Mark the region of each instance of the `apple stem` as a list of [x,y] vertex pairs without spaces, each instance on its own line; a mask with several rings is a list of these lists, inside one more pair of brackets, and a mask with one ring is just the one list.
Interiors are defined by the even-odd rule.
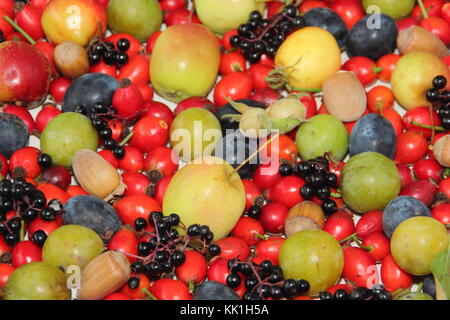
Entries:
[[6,15],[2,17],[17,31],[25,37],[31,45],[35,45],[36,43],[36,41],[30,36],[20,27],[12,20]]
[[418,0],[418,3],[422,13],[424,19],[427,19],[429,16],[426,8],[423,2],[423,0]]

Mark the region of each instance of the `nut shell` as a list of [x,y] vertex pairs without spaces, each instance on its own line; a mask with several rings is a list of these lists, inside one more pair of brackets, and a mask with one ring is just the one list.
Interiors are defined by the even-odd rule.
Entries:
[[412,51],[424,51],[432,53],[441,58],[442,58],[448,55],[448,50],[446,46],[439,37],[438,37],[424,28],[417,26],[413,26],[409,28],[400,32],[397,38],[397,46],[401,54],[406,54]]
[[433,147],[433,154],[436,159],[439,163],[441,165],[445,167],[450,167],[450,135],[445,135],[437,140]]
[[358,120],[365,111],[366,109],[367,100],[366,93],[364,88],[356,76],[354,72],[339,72],[326,79],[323,85],[323,96],[326,108],[328,112],[344,122],[350,122]]
[[123,254],[117,251],[107,251],[93,259],[85,268],[81,275],[81,286],[79,294],[79,300],[100,300],[117,290],[127,282],[130,276],[130,263],[127,257]]
[[321,207],[317,204],[313,202],[309,201],[304,201],[299,203],[290,209],[286,220],[297,216],[299,217],[303,217],[311,219],[317,226],[318,228],[322,229],[324,225],[325,221],[325,216],[323,211]]
[[89,63],[87,51],[79,45],[73,42],[64,42],[55,47],[54,56],[55,64],[58,70],[66,77],[73,79],[78,77],[89,72]]
[[122,195],[125,190],[124,184],[122,182],[119,174],[115,168],[107,161],[95,152],[87,149],[83,149],[76,152],[72,161],[72,166],[75,177],[83,189],[89,194],[105,200],[106,201],[117,195]]

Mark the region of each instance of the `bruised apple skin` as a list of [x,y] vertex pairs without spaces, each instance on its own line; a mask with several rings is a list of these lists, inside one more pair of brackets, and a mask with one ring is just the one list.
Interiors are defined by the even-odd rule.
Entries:
[[201,22],[211,29],[214,32],[221,34],[238,27],[239,25],[247,22],[249,14],[255,10],[259,10],[262,14],[264,11],[264,3],[260,3],[256,0],[195,0],[195,8]]
[[179,102],[189,97],[196,96],[205,96],[211,89],[215,82],[218,72],[220,57],[220,51],[218,42],[216,36],[204,25],[189,23],[190,24],[177,25],[171,26],[161,33],[156,42],[151,56],[150,71],[150,76],[153,86],[158,92],[162,96],[170,101]]
[[28,43],[20,41],[7,41],[0,44],[0,73],[0,102],[14,102],[19,101],[25,104],[34,103],[38,104],[46,97],[50,83],[51,71],[49,63],[46,57],[37,49]]
[[67,41],[72,41],[83,47],[87,46],[90,40],[98,35],[98,29],[101,24],[102,34],[106,31],[107,23],[107,18],[105,8],[100,5],[96,0],[51,0],[45,8],[41,17],[41,23],[45,34],[50,41],[57,45]]
[[238,174],[231,165],[219,158],[215,157],[203,157],[195,160],[189,163],[176,173],[168,185],[164,198],[163,205],[163,211],[164,215],[169,215],[172,213],[178,213],[182,223],[187,226],[197,223],[203,225],[208,225],[214,234],[214,240],[220,240],[229,234],[232,230],[244,211],[246,199],[244,186]]

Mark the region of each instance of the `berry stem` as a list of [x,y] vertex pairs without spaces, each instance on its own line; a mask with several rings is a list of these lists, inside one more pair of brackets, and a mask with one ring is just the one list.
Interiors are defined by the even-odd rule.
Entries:
[[263,240],[267,240],[269,237],[265,235],[260,234],[256,234],[255,237],[255,238]]
[[339,192],[331,192],[330,195],[331,197],[336,198],[342,198],[342,194]]
[[293,91],[306,92],[318,93],[324,91],[320,88],[297,88],[289,85],[285,86],[287,87],[289,91]]
[[[420,127],[429,129],[439,131],[445,131],[444,127],[431,125],[422,124],[418,122],[415,121],[411,121],[410,124]],[[433,122],[433,117],[431,117],[431,118]]]
[[356,235],[353,236],[353,241],[362,249],[366,251],[371,251],[372,249],[372,247],[366,246],[363,245]]
[[350,240],[354,240],[354,237],[356,237],[356,233],[354,233],[345,238],[339,241],[340,244],[344,243]]
[[124,145],[131,139],[134,134],[134,133],[132,130],[119,144],[119,146],[123,146]]
[[428,12],[423,2],[423,0],[417,0],[418,3],[422,13],[424,19],[427,19],[429,17]]
[[143,288],[142,290],[141,288],[141,292],[142,292],[152,299],[153,300],[158,300],[147,288]]
[[383,71],[383,68],[375,66],[372,68],[372,69],[375,74],[377,74]]
[[20,27],[12,20],[6,15],[2,17],[17,31],[26,38],[26,39],[31,45],[35,45],[36,43],[36,41],[30,36]]

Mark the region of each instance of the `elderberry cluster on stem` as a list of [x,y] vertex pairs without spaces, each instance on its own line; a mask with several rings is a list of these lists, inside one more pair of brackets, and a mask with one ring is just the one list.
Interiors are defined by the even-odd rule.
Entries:
[[354,289],[349,293],[343,289],[338,289],[332,294],[329,292],[321,292],[319,295],[320,300],[392,300],[392,295],[381,285],[375,285],[373,289],[368,289],[364,287],[359,287]]
[[300,192],[301,196],[306,200],[310,200],[315,196],[322,201],[322,208],[325,214],[329,215],[337,211],[337,205],[335,201],[330,198],[332,189],[338,187],[338,178],[335,173],[329,172],[329,160],[325,157],[320,157],[307,161],[302,161],[297,164],[295,170],[296,174],[305,180],[305,184],[301,187]]
[[282,271],[280,267],[272,264],[269,260],[265,260],[258,264],[251,261],[240,261],[237,259],[233,259],[228,262],[228,266],[231,273],[227,276],[226,281],[228,286],[234,289],[240,286],[242,282],[242,278],[246,277],[244,284],[246,291],[243,296],[243,300],[262,300],[267,298],[278,299],[286,298],[291,299],[304,294],[310,289],[310,285],[308,281],[304,280],[284,279]]
[[[176,267],[184,263],[186,257],[184,253],[187,249],[192,250],[198,250],[203,254],[212,257],[220,254],[220,247],[211,243],[214,237],[208,226],[195,224],[190,226],[186,229],[184,225],[180,222],[180,217],[174,213],[164,217],[161,212],[153,211],[150,215],[148,221],[142,217],[135,220],[135,229],[145,235],[149,236],[149,240],[139,242],[138,247],[138,260],[131,265],[131,271],[137,275],[130,278],[128,285],[131,289],[136,289],[140,282],[139,275],[144,274],[152,280],[160,279],[166,275],[174,273]],[[145,232],[150,225],[154,228],[154,232]],[[178,229],[182,228],[187,234],[180,234]]]
[[450,91],[446,90],[442,90],[447,86],[447,80],[444,76],[440,75],[434,78],[432,83],[433,87],[426,92],[426,98],[429,102],[438,104],[436,111],[441,121],[441,125],[446,131],[450,130]]
[[[114,65],[120,68],[128,62],[129,58],[126,52],[130,47],[130,41],[125,38],[121,38],[116,42],[116,46],[111,42],[101,40],[95,42],[91,44],[88,50],[88,56],[90,65],[95,65],[99,63],[103,60],[104,63],[108,65]],[[117,50],[114,48],[117,47]]]
[[[52,221],[56,219],[57,215],[62,213],[62,203],[57,199],[53,199],[48,202],[43,192],[35,188],[34,185],[21,178],[10,180],[5,178],[0,181],[0,232],[4,237],[6,243],[12,247],[18,243],[21,239],[21,233],[25,223],[29,223],[39,217],[46,221]],[[42,246],[46,240],[47,236],[44,231],[38,230],[31,236],[31,240],[37,245]],[[40,162],[48,166],[48,155],[40,156]],[[41,159],[47,159],[44,163]]]
[[246,59],[252,63],[257,63],[263,54],[274,57],[279,47],[289,33],[306,25],[302,16],[297,15],[297,8],[293,5],[289,5],[285,7],[284,11],[268,19],[263,18],[259,11],[254,11],[250,13],[248,22],[239,26],[237,30],[238,34],[230,37],[230,44],[235,48],[241,49]]
[[91,119],[93,127],[95,128],[100,138],[102,139],[104,148],[112,151],[114,156],[118,159],[123,159],[125,155],[125,151],[124,147],[115,141],[112,137],[112,130],[109,126],[107,119],[112,119],[116,117],[116,113],[115,109],[111,106],[106,106],[98,102],[89,112],[82,106],[77,106],[74,108],[74,112],[77,112],[87,116]]

